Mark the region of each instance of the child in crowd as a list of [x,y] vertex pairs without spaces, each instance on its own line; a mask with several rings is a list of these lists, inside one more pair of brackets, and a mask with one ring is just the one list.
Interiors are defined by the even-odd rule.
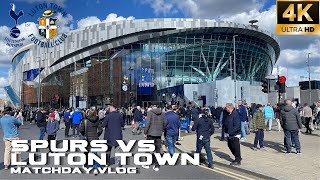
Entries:
[[[49,116],[46,128],[46,133],[47,131],[48,137],[49,145],[51,144],[51,140],[55,140],[56,138],[56,134],[59,129],[59,124],[57,120],[55,120],[55,115],[54,113],[50,113]],[[48,146],[50,147],[52,146],[50,146]]]

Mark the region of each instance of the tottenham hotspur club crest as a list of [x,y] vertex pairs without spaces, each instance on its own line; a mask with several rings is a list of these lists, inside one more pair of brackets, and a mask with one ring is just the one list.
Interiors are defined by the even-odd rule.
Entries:
[[58,27],[56,24],[57,19],[51,17],[54,13],[54,11],[52,10],[47,10],[41,15],[44,16],[38,19],[39,23],[38,30],[39,28],[39,35],[45,37],[46,39],[50,39],[56,36],[57,35],[57,31]]

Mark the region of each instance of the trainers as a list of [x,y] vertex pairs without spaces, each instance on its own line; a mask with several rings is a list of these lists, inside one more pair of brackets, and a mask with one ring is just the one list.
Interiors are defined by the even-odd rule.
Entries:
[[93,173],[96,177],[98,174],[98,170],[96,169],[94,169]]
[[214,166],[212,164],[208,164],[208,168],[213,169],[214,169]]
[[9,168],[9,166],[7,165],[3,167],[5,168],[3,169],[8,170]]
[[260,150],[265,151],[266,151],[266,148],[265,147],[261,147]]
[[241,162],[234,161],[229,164],[233,166],[237,166],[241,165]]
[[290,154],[292,153],[287,151],[285,154]]
[[302,154],[301,151],[297,151],[296,153],[297,155],[301,155]]
[[251,148],[255,151],[257,151],[257,148],[255,147]]
[[148,165],[142,165],[142,168],[147,169],[149,169],[150,166]]
[[247,140],[245,138],[241,138],[240,141],[243,142]]
[[154,171],[158,172],[159,171],[159,167],[154,166],[153,169]]

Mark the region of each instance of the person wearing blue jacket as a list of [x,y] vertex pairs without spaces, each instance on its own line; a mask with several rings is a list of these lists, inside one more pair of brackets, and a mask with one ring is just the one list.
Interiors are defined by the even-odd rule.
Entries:
[[[72,121],[73,134],[74,138],[75,136],[79,136],[79,126],[81,122],[81,121],[83,118],[82,114],[79,109],[80,108],[76,108],[76,110],[72,113],[71,117]],[[77,130],[77,133],[74,132]]]
[[239,140],[244,141],[246,140],[246,129],[245,131],[246,127],[247,115],[246,107],[244,106],[242,101],[240,99],[238,102],[238,108],[237,110],[239,114],[241,122],[241,139]]
[[55,115],[54,113],[50,113],[49,116],[46,128],[46,131],[48,135],[49,149],[50,149],[49,151],[51,152],[51,140],[55,140],[56,138],[56,134],[59,129],[59,124],[57,120],[55,120]]
[[229,165],[241,165],[241,159],[242,161],[240,149],[240,144],[239,140],[241,136],[241,122],[239,114],[235,109],[232,103],[227,103],[226,106],[226,110],[228,113],[228,115],[225,120],[224,118],[223,124],[225,129],[225,133],[227,137],[228,141],[228,146],[232,153],[235,157],[235,160]]
[[[4,169],[9,169],[10,162],[11,156],[11,152],[12,148],[11,144],[13,140],[19,140],[19,136],[17,126],[18,126],[22,125],[21,120],[17,119],[12,116],[11,117],[12,109],[11,107],[6,107],[4,111],[4,115],[0,120],[1,126],[3,130],[3,139],[5,144],[4,159]],[[17,162],[21,162],[21,154],[18,154],[17,152]]]
[[175,148],[176,140],[179,134],[180,122],[180,116],[173,111],[177,111],[176,106],[174,106],[168,105],[167,110],[168,108],[168,112],[165,114],[167,120],[165,133],[166,143],[168,147],[168,151],[172,157],[175,152]]
[[271,131],[272,127],[272,122],[274,118],[274,112],[273,108],[272,108],[270,103],[268,103],[266,107],[263,108],[263,113],[265,121],[266,128],[269,123],[268,130],[269,131]]
[[204,147],[207,154],[208,163],[208,167],[210,168],[214,168],[213,163],[213,159],[210,146],[210,137],[213,135],[214,131],[214,127],[212,119],[211,120],[208,116],[208,112],[204,111],[204,113],[202,113],[200,118],[196,120],[193,126],[192,127],[192,131],[196,131],[197,133],[196,152],[197,153],[201,154],[202,147]]

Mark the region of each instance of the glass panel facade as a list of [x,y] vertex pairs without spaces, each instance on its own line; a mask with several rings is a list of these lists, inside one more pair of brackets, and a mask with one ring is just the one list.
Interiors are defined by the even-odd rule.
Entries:
[[13,58],[12,67],[12,71],[14,71],[15,70],[17,66],[23,58],[24,56],[29,50],[25,50],[27,51],[24,51],[15,56],[14,60]]
[[[233,34],[221,33],[212,33],[208,32],[199,34],[193,33],[176,34],[173,36],[165,36],[136,43],[127,46],[112,50],[115,52],[123,51],[122,62],[123,76],[129,77],[129,71],[125,71],[131,67],[134,69],[132,75],[133,77],[132,88],[139,87],[139,83],[144,82],[145,75],[140,70],[146,68],[155,72],[152,76],[153,83],[157,90],[184,84],[194,84],[223,79],[231,75],[230,68],[230,57],[233,63]],[[237,79],[244,81],[260,81],[270,72],[272,67],[276,60],[275,50],[268,44],[259,38],[247,35],[239,35],[236,39],[235,45],[236,53],[236,65]]]

